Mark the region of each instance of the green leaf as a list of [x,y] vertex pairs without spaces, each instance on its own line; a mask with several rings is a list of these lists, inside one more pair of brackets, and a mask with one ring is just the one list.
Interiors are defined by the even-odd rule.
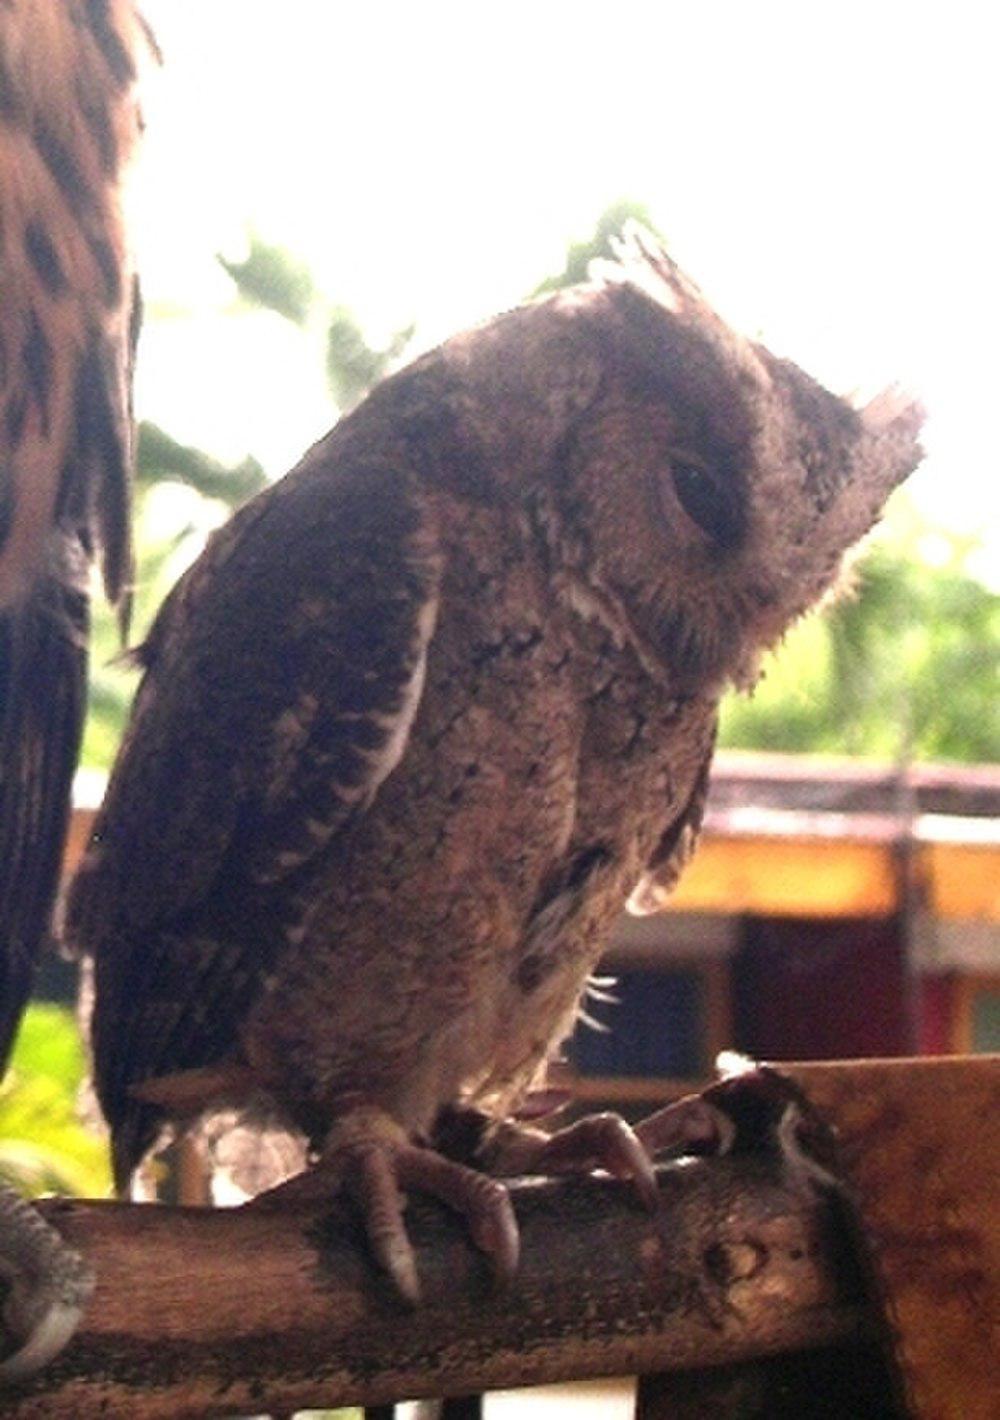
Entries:
[[381,380],[412,338],[414,326],[396,332],[385,349],[375,349],[368,344],[354,315],[347,307],[341,306],[333,309],[327,330],[327,377],[330,390],[339,409],[347,413]]
[[220,499],[233,508],[266,487],[268,481],[261,465],[251,456],[234,465],[226,465],[195,448],[181,444],[154,423],[143,421],[138,430],[137,481],[145,487],[168,478],[184,483],[208,497]]
[[249,254],[243,262],[230,262],[221,255],[217,257],[220,264],[233,280],[242,298],[251,305],[273,310],[299,326],[306,324],[316,293],[313,279],[307,267],[281,248],[264,242],[252,234]]

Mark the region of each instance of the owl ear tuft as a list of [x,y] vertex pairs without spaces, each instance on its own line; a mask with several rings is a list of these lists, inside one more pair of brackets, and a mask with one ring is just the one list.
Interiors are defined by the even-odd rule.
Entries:
[[867,471],[867,477],[873,488],[882,487],[882,499],[919,465],[924,452],[919,438],[925,417],[925,410],[919,401],[899,386],[890,386],[868,401],[859,412],[865,437],[859,449],[859,461]]
[[621,236],[611,238],[612,258],[596,258],[589,264],[588,275],[596,284],[627,285],[640,290],[659,305],[678,315],[693,298],[699,302],[703,299],[698,290],[682,273],[661,242],[650,230],[634,219],[629,219],[623,227]]
[[612,252],[622,265],[647,265],[661,275],[665,268],[672,272],[677,268],[659,238],[647,227],[634,218],[629,218],[623,225],[621,235],[611,239]]
[[892,385],[885,388],[864,404],[860,411],[862,423],[867,433],[876,437],[889,432],[916,438],[925,419],[925,411],[920,402],[901,386]]

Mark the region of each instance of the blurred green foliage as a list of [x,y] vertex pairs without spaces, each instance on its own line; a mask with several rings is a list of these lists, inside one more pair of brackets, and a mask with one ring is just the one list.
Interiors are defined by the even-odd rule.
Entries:
[[347,307],[334,307],[330,315],[327,334],[326,373],[331,393],[341,413],[347,413],[359,403],[373,386],[386,375],[405,350],[416,329],[411,325],[395,333],[384,349],[373,349],[366,341],[357,321]]
[[633,219],[655,233],[656,228],[644,204],[621,198],[607,207],[598,218],[593,232],[587,238],[570,244],[563,270],[542,280],[532,293],[536,297],[586,280],[591,262],[597,259],[607,259],[613,256],[616,241],[620,238],[626,223]]
[[298,325],[305,325],[317,295],[311,274],[306,267],[281,248],[266,243],[252,234],[248,256],[242,262],[231,262],[219,255],[219,263],[233,280],[239,293],[249,305],[273,310]]
[[821,751],[897,759],[915,758],[993,762],[1000,759],[1000,599],[963,568],[965,550],[960,539],[950,540],[947,561],[930,567],[919,558],[919,536],[898,533],[873,547],[858,567],[856,588],[823,613],[805,618],[767,660],[762,680],[751,696],[728,696],[723,708],[720,742],[731,747],[799,752]]
[[85,1074],[85,1058],[73,1014],[67,1008],[48,1003],[32,1004],[23,1019],[11,1065],[0,1089],[0,1175],[20,1191],[31,1196],[51,1191],[89,1197],[108,1195],[111,1184],[107,1147],[102,1137],[81,1125],[78,1115],[78,1098]]

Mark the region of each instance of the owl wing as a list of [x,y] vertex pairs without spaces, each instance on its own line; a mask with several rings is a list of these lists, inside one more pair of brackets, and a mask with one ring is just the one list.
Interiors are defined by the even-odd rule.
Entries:
[[[46,576],[33,588],[28,601],[0,616],[0,921],[0,1074],[5,1066],[32,983],[36,958],[47,936],[59,876],[86,698],[86,657],[87,599],[84,591],[57,576]],[[68,541],[53,550],[67,560],[74,550]]]
[[715,747],[716,725],[713,720],[708,739],[708,745],[698,768],[691,791],[683,809],[664,833],[627,905],[629,913],[646,916],[663,908],[695,851],[700,833],[708,795],[710,772]]
[[69,904],[66,929],[71,942],[96,958],[94,1037],[98,1091],[114,1128],[129,1117],[131,1083],[224,1059],[235,1048],[240,1023],[287,936],[280,912],[311,863],[370,802],[403,754],[421,694],[426,654],[434,623],[440,570],[434,538],[415,490],[389,467],[334,468],[320,445],[300,471],[246,506],[217,537],[164,604],[141,656],[146,668],[128,733]]
[[2,7],[0,14],[0,456],[0,1070],[5,1062],[30,988],[36,954],[46,936],[59,874],[85,706],[89,563],[99,554],[108,596],[125,614],[130,577],[131,357],[137,305],[129,273],[118,179],[140,127],[134,89],[138,51],[145,47],[142,26],[128,0],[108,5]]

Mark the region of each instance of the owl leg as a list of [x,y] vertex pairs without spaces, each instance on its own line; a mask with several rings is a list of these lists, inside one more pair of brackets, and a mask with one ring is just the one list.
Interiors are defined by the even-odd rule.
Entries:
[[333,1127],[317,1161],[308,1172],[256,1200],[253,1207],[270,1198],[276,1204],[328,1194],[331,1186],[353,1198],[362,1213],[369,1244],[380,1266],[389,1275],[402,1299],[414,1305],[420,1301],[420,1285],[415,1255],[404,1224],[405,1191],[413,1191],[433,1196],[463,1217],[473,1242],[489,1257],[498,1278],[506,1282],[514,1276],[518,1265],[519,1234],[508,1192],[501,1182],[411,1141],[396,1121],[378,1108],[358,1107],[345,1114]]
[[5,1188],[0,1189],[0,1275],[7,1283],[7,1294],[3,1304],[3,1321],[21,1343],[18,1349],[0,1361],[0,1382],[21,1379],[43,1366],[62,1349],[76,1328],[94,1284],[93,1275],[85,1262],[25,1199]]

